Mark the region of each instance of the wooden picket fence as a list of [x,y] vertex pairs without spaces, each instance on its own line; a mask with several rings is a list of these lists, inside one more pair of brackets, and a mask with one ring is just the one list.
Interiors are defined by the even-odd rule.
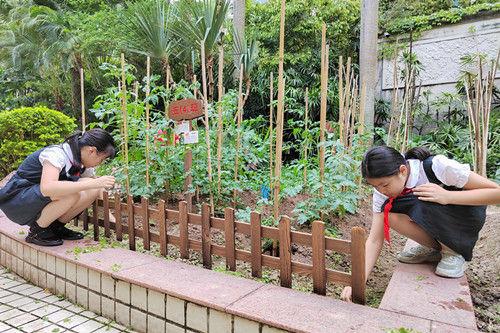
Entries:
[[[122,240],[123,234],[128,234],[129,248],[135,251],[137,238],[142,238],[144,249],[149,250],[151,242],[159,244],[161,255],[166,256],[168,252],[167,243],[179,248],[181,258],[189,259],[189,250],[201,252],[204,268],[212,269],[212,255],[217,255],[225,258],[227,270],[236,271],[236,259],[251,264],[252,277],[261,277],[263,266],[279,270],[281,286],[290,288],[292,284],[292,273],[312,276],[314,293],[325,295],[327,282],[331,282],[352,287],[352,298],[355,303],[365,304],[365,230],[357,226],[351,229],[351,241],[327,237],[324,233],[324,223],[320,221],[312,222],[312,233],[292,231],[289,217],[282,215],[278,228],[261,225],[261,214],[252,211],[250,223],[235,221],[235,210],[227,207],[223,218],[212,216],[209,204],[202,204],[201,214],[188,213],[187,202],[180,201],[178,210],[167,209],[164,200],[159,201],[157,207],[150,206],[148,198],[142,198],[140,204],[133,202],[133,197],[129,195],[126,203],[119,200],[110,200],[108,193],[104,193],[103,200],[96,200],[93,204],[92,215],[88,216],[86,211],[80,216],[84,230],[88,230],[89,224],[93,225],[94,240],[99,241],[99,228],[103,227],[105,237],[110,237],[113,229],[118,242]],[[326,250],[351,255],[351,274],[326,267]],[[291,243],[312,247],[312,265],[292,261]],[[279,241],[279,257],[262,254],[262,238]],[[251,243],[251,251],[235,248],[235,233],[240,233],[250,237]],[[225,246],[212,243],[211,232],[212,228],[224,232]],[[201,241],[189,238],[188,224],[201,225]],[[179,224],[179,236],[167,234],[167,219]],[[127,224],[110,222],[110,208],[114,209],[114,214],[118,222],[124,214],[127,218]],[[142,216],[142,228],[136,228],[135,216]],[[150,229],[151,220],[158,227],[158,234]],[[99,211],[104,218],[99,218]],[[119,197],[119,193],[114,194]]]

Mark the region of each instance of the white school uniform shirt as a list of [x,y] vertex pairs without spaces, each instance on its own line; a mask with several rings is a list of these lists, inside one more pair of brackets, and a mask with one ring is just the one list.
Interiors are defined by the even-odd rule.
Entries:
[[[432,169],[437,179],[445,185],[459,188],[463,188],[467,182],[471,172],[469,164],[462,164],[443,155],[435,155],[432,161]],[[410,168],[410,174],[407,180],[405,187],[410,189],[423,184],[429,183],[428,179],[423,166],[423,162],[417,159],[409,159],[408,161]],[[375,189],[373,190],[373,212],[382,212],[382,207],[384,203],[389,197],[384,195]]]
[[[42,165],[46,160],[60,171],[65,168],[68,177],[69,176],[68,172],[72,165],[71,161],[73,161],[73,154],[70,147],[68,143],[63,143],[62,145],[58,145],[50,146],[46,148],[41,152],[39,156],[39,160]],[[95,168],[86,168],[80,177],[95,177]]]

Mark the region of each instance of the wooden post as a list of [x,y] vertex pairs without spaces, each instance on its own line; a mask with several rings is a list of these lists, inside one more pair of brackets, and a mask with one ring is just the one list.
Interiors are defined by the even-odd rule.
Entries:
[[354,227],[351,231],[351,256],[352,260],[351,275],[352,297],[353,302],[360,304],[365,304],[366,300],[365,291],[366,286],[365,255],[365,244],[366,238],[364,229],[360,227]]
[[[305,132],[307,136],[308,134],[309,129],[308,126],[308,87],[306,87],[305,96]],[[307,185],[307,163],[305,163],[304,162],[303,179],[303,187],[305,188]],[[304,145],[304,161],[306,161],[307,162],[308,158],[308,147],[309,143],[306,138]]]
[[[185,195],[184,195],[186,203],[187,203],[187,212],[192,212],[192,203],[193,193],[189,192],[192,181],[191,166],[192,168],[192,151],[190,147],[186,147],[186,149],[184,157],[184,173],[186,176],[184,182],[184,191]],[[191,131],[191,121],[189,121],[189,126]]]
[[130,194],[130,182],[128,170],[129,166],[128,165],[128,138],[127,115],[127,105],[126,96],[127,92],[126,88],[125,65],[125,60],[124,55],[125,54],[121,53],[121,73],[122,79],[121,88],[122,96],[121,105],[123,117],[123,132],[124,152],[125,166],[124,171],[126,178],[126,185],[127,195]]
[[135,227],[134,208],[134,204],[132,195],[128,195],[127,198],[127,211],[128,223],[129,245],[129,249],[135,251],[136,247],[135,238]]
[[250,218],[251,230],[251,240],[252,270],[252,276],[260,278],[262,275],[262,247],[261,224],[261,214],[256,212],[251,212]]
[[326,277],[325,254],[325,242],[324,227],[324,223],[320,221],[314,221],[312,224],[312,249],[313,275],[312,273],[313,281],[313,287],[314,293],[322,295],[326,295]]
[[145,136],[146,144],[146,186],[149,191],[150,181],[149,169],[150,159],[149,155],[150,151],[149,141],[150,121],[150,108],[148,99],[150,94],[150,58],[148,55],[147,60],[147,64],[146,69],[147,67],[146,82],[146,100],[145,98],[146,103],[145,107],[146,125],[146,134]]
[[168,247],[167,226],[165,212],[165,200],[161,199],[158,203],[158,213],[159,227],[160,249],[160,254],[165,257],[168,253]]
[[88,231],[88,222],[89,218],[88,213],[88,209],[84,209],[83,214],[82,212],[83,229],[84,231]]
[[320,196],[323,196],[323,191],[325,155],[325,140],[326,118],[327,100],[328,78],[328,59],[326,43],[326,25],[323,21],[322,28],[322,37],[321,60],[321,88],[320,119],[320,146],[319,157],[320,179],[321,184],[320,191]]
[[235,244],[235,218],[234,209],[230,208],[225,208],[225,237],[226,259],[226,269],[229,269],[231,271],[236,271]]
[[80,68],[80,82],[81,102],[81,107],[82,127],[82,132],[85,132],[86,126],[86,117],[85,106],[84,87],[84,73],[83,68]]
[[93,237],[94,241],[98,241],[99,239],[99,230],[98,211],[97,201],[96,199],[93,203],[93,214],[92,218],[93,226]]
[[273,81],[273,72],[271,72],[270,75],[270,97],[269,110],[270,114],[269,127],[269,135],[270,145],[269,154],[270,174],[270,187],[272,187],[273,181],[273,127],[273,100],[274,96]]
[[[274,181],[273,216],[276,224],[279,217],[279,211],[280,203],[279,205],[280,182],[281,175],[282,153],[282,144],[284,113],[284,80],[283,76],[284,68],[284,35],[285,13],[286,3],[285,5],[285,0],[281,0],[280,23],[279,57],[278,80],[278,100],[276,122],[276,143],[275,164]],[[274,251],[276,248],[276,242],[274,242],[273,247]]]
[[280,242],[279,246],[280,258],[280,283],[282,287],[286,287],[290,288],[292,284],[292,278],[291,274],[292,270],[291,261],[291,236],[290,219],[286,216],[282,216],[279,226],[279,236]]
[[207,149],[207,169],[209,188],[210,206],[209,206],[212,210],[214,206],[212,188],[212,175],[211,154],[210,131],[210,127],[208,115],[207,87],[206,69],[205,48],[205,40],[201,44],[201,52],[202,74],[203,102],[205,113],[204,121],[205,123],[205,137]]
[[211,247],[210,223],[211,208],[209,204],[204,203],[202,206],[202,212],[201,216],[202,222],[201,227],[202,225],[202,236],[201,234],[202,242],[202,251],[203,267],[210,269],[212,268]]
[[221,164],[222,154],[223,132],[223,111],[222,107],[223,87],[223,75],[224,57],[224,53],[223,46],[220,44],[219,49],[218,87],[218,121],[217,136],[218,140],[217,153],[217,183],[218,195],[220,198],[221,190]]
[[179,229],[180,247],[179,245],[180,253],[180,257],[184,259],[189,259],[188,242],[189,242],[188,237],[188,214],[187,205],[186,201],[180,201],[179,204]]
[[115,208],[114,212],[116,220],[115,225],[115,229],[117,242],[122,240],[122,225],[121,204],[121,199],[120,192],[121,191],[117,190],[114,195],[114,202]]
[[110,227],[110,221],[109,202],[109,196],[107,191],[103,191],[103,219],[104,223],[105,237],[109,238],[111,236]]
[[145,251],[150,249],[150,235],[149,216],[149,212],[148,208],[149,206],[149,202],[148,198],[142,197],[141,198],[141,203],[143,215],[143,222],[142,220],[143,228],[143,241]]
[[[238,180],[239,158],[239,151],[241,143],[241,133],[242,111],[243,113],[242,106],[243,101],[242,94],[243,68],[243,63],[241,63],[240,70],[239,80],[238,101],[237,111],[236,115],[237,119],[237,133],[236,146],[235,159],[234,176],[234,180],[235,184],[238,184]],[[233,192],[233,208],[236,208],[237,191],[236,188]]]

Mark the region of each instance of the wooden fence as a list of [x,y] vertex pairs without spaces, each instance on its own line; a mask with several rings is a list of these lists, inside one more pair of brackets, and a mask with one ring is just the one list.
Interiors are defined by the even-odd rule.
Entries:
[[[84,230],[88,230],[89,223],[93,225],[94,240],[99,241],[99,228],[103,226],[105,237],[111,237],[111,230],[114,230],[118,241],[122,240],[123,234],[128,234],[129,248],[135,251],[137,237],[143,240],[144,249],[149,250],[151,242],[160,244],[160,254],[166,257],[168,250],[167,243],[179,248],[181,258],[189,258],[189,250],[201,252],[204,268],[212,269],[212,255],[217,255],[225,258],[227,270],[236,271],[236,260],[240,260],[251,264],[252,277],[261,277],[263,266],[279,270],[281,286],[290,288],[292,284],[292,273],[312,276],[314,293],[325,295],[327,281],[352,287],[352,298],[355,303],[365,304],[365,232],[363,228],[355,227],[351,229],[351,241],[324,236],[324,223],[320,221],[312,222],[312,233],[292,231],[289,217],[282,215],[278,228],[261,225],[261,213],[252,212],[250,224],[243,222],[235,221],[235,210],[227,207],[223,218],[211,216],[209,204],[203,204],[201,214],[188,213],[186,201],[179,202],[179,210],[166,209],[164,200],[160,200],[156,208],[150,206],[147,198],[142,198],[140,204],[134,203],[132,196],[127,196],[127,203],[109,199],[108,193],[104,193],[103,199],[93,202],[92,217],[85,212],[81,216]],[[326,250],[351,255],[351,274],[326,267]],[[291,243],[312,247],[312,265],[292,261]],[[279,257],[262,254],[262,237],[279,241]],[[251,251],[237,249],[235,245],[235,233],[240,233],[250,237],[251,243]],[[211,232],[212,228],[224,232],[225,246],[212,243]],[[201,226],[201,241],[189,238],[188,224]],[[167,234],[167,220],[177,222],[179,226],[179,236]],[[115,218],[121,222],[124,214],[127,218],[127,224],[110,222],[110,209],[114,209]],[[135,216],[142,216],[142,228],[136,228]],[[150,229],[151,219],[159,229],[157,233]],[[103,218],[98,217],[101,210]]]

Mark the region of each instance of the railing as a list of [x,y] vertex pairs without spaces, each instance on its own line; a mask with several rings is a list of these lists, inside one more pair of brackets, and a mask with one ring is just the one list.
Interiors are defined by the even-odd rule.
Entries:
[[[262,277],[262,266],[279,270],[281,286],[290,288],[292,284],[292,273],[312,276],[314,293],[325,295],[327,282],[338,283],[345,286],[351,286],[353,302],[365,304],[365,230],[359,227],[351,228],[351,241],[327,237],[324,233],[324,222],[314,220],[311,233],[292,231],[289,217],[282,215],[278,228],[261,225],[261,214],[252,211],[250,223],[235,221],[234,209],[226,207],[223,218],[212,216],[210,205],[202,204],[201,214],[188,213],[186,201],[179,202],[179,210],[166,209],[165,200],[160,200],[156,208],[150,206],[148,198],[142,198],[140,204],[134,203],[131,194],[127,198],[127,203],[109,199],[108,193],[104,193],[103,200],[98,200],[93,203],[92,216],[88,216],[87,211],[80,215],[84,230],[88,230],[89,223],[93,225],[94,240],[99,241],[99,228],[103,226],[105,237],[111,237],[111,230],[114,230],[118,241],[122,240],[124,234],[128,234],[129,248],[135,251],[137,238],[142,239],[144,248],[149,251],[151,242],[159,244],[161,255],[166,256],[168,252],[168,243],[179,248],[181,258],[189,259],[189,250],[201,252],[204,268],[212,269],[212,255],[217,255],[225,258],[227,269],[236,271],[236,259],[251,264],[252,277]],[[351,273],[326,268],[326,254],[328,250],[351,255]],[[312,247],[312,265],[292,261],[292,243]],[[277,240],[279,244],[279,257],[262,254],[262,238]],[[235,232],[251,237],[251,251],[237,249],[235,245]],[[212,229],[223,231],[225,246],[213,244],[211,234]],[[189,224],[201,226],[201,241],[189,237]],[[179,236],[167,233],[167,219],[179,224]],[[137,228],[135,217],[142,216],[142,228]],[[113,209],[118,223],[110,221],[110,209]],[[154,221],[158,229],[158,234],[150,229],[150,221]],[[127,216],[127,224],[122,223],[123,214]],[[101,210],[103,218],[98,217]]]

